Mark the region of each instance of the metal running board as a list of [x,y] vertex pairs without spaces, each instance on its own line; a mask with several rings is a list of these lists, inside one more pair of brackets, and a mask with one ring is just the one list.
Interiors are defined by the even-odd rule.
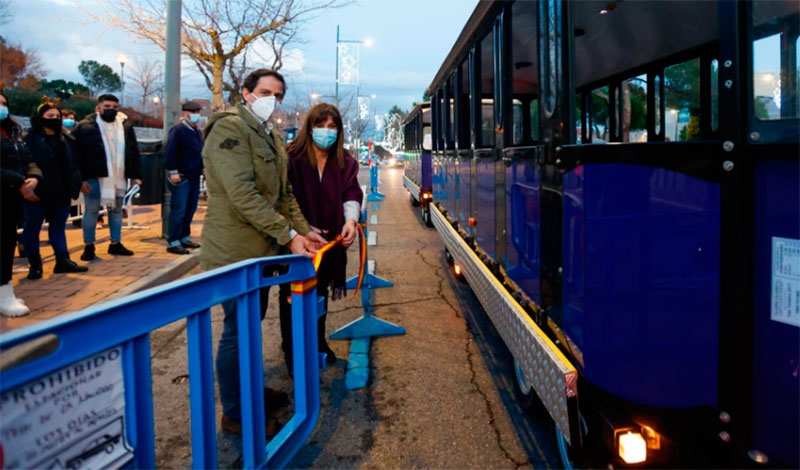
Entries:
[[578,396],[577,381],[578,375],[575,368],[564,355],[519,305],[451,225],[435,204],[430,204],[431,218],[447,249],[459,265],[470,286],[514,357],[520,365],[526,382],[530,383],[567,441],[573,444],[571,435],[579,438],[577,400]]
[[419,201],[420,194],[420,190],[419,186],[414,183],[414,182],[404,175],[403,178],[403,185],[407,190],[411,192],[412,196]]

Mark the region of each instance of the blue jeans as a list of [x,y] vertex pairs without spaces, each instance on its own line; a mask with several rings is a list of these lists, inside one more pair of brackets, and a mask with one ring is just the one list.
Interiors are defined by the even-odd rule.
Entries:
[[[241,422],[241,406],[237,318],[236,299],[222,302],[224,313],[223,329],[219,343],[216,361],[216,365],[219,388],[220,399],[223,409],[223,414],[230,419]],[[268,304],[269,288],[264,288],[259,291],[261,321],[265,317]]]
[[66,222],[69,215],[70,207],[69,203],[61,207],[56,208],[46,207],[43,204],[24,201],[25,217],[25,223],[22,238],[23,245],[28,256],[40,256],[40,248],[39,250],[41,228],[45,218],[48,222],[48,230],[49,242],[52,247],[55,254],[60,254],[67,253],[67,243],[65,234],[66,226]]
[[197,208],[199,196],[200,182],[200,177],[188,178],[182,176],[182,180],[179,184],[174,184],[168,181],[168,188],[171,194],[169,223],[167,240],[169,245],[177,245],[182,241],[189,241],[191,223]]
[[[101,197],[99,180],[96,178],[86,180],[91,187],[90,194],[84,194],[84,199],[85,209],[82,220],[82,225],[84,244],[94,244],[96,239],[95,234],[98,217],[101,205]],[[111,242],[116,243],[121,241],[121,234],[123,214],[122,209],[122,197],[116,197],[116,208],[108,208],[108,219]]]

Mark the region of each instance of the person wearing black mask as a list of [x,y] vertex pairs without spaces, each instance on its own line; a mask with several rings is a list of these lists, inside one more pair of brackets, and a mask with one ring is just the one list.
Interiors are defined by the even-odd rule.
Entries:
[[108,254],[130,256],[134,254],[121,243],[122,223],[122,199],[127,189],[127,179],[131,179],[131,184],[141,184],[141,164],[138,146],[134,130],[123,113],[119,112],[119,99],[110,93],[99,96],[96,112],[79,122],[72,134],[75,139],[77,160],[83,180],[81,191],[84,196],[85,208],[82,225],[85,246],[81,259],[87,262],[96,259],[95,248],[95,233],[100,206],[105,204],[108,209],[108,218],[111,242],[108,248]]
[[0,314],[9,317],[17,317],[27,315],[30,311],[22,299],[16,297],[13,290],[12,281],[14,254],[17,242],[17,226],[23,215],[23,200],[38,201],[35,190],[41,178],[42,174],[38,167],[30,159],[30,154],[22,139],[22,128],[10,115],[10,104],[8,98],[3,92],[3,86],[0,82],[0,170],[0,251]]
[[31,118],[31,130],[24,138],[32,158],[43,174],[42,182],[36,187],[35,192],[39,199],[38,203],[25,200],[25,224],[22,236],[22,240],[30,265],[28,279],[41,279],[43,272],[39,245],[41,229],[44,220],[48,221],[49,242],[54,251],[56,259],[54,273],[71,273],[86,272],[88,268],[78,265],[70,260],[65,231],[70,208],[71,199],[77,197],[82,183],[81,177],[73,157],[71,137],[62,132],[62,117],[56,101],[51,101],[46,95]]

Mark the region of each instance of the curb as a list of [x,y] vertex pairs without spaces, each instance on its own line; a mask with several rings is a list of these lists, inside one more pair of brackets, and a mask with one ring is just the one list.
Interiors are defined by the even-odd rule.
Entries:
[[184,255],[159,269],[117,291],[104,300],[117,299],[146,289],[164,284],[177,279],[190,270],[199,265],[200,250],[193,250],[190,255]]

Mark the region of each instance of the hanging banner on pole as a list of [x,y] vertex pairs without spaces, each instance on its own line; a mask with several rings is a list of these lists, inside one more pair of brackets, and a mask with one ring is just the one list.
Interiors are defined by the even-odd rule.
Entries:
[[339,75],[338,80],[340,85],[359,85],[359,44],[338,43],[339,71]]
[[363,120],[367,118],[369,114],[369,110],[370,100],[368,97],[362,97],[360,96],[357,98],[358,102],[358,111],[359,119]]

